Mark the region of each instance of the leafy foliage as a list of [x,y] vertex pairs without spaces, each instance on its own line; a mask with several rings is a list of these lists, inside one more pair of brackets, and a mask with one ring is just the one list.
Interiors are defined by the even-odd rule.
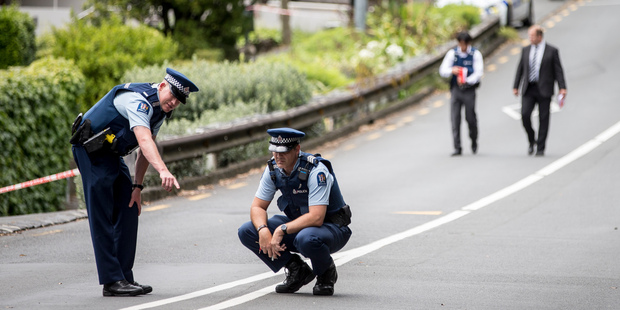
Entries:
[[30,64],[34,60],[36,48],[35,41],[35,24],[33,19],[26,13],[22,13],[14,6],[0,6],[0,41],[0,69],[5,69],[9,66],[22,66]]
[[174,58],[178,49],[177,44],[154,29],[144,26],[133,27],[125,25],[116,17],[109,20],[102,20],[98,26],[76,19],[65,28],[53,30],[49,37],[43,38],[41,42],[47,42],[46,50],[41,53],[68,59],[72,59],[86,78],[86,91],[81,110],[85,111],[96,102],[114,86],[121,83],[121,78],[125,72],[135,66],[145,66],[162,63],[166,60]]
[[366,34],[350,28],[338,28],[321,31],[309,36],[294,35],[292,47],[288,52],[261,57],[258,61],[277,62],[285,62],[306,74],[315,87],[315,91],[322,93],[347,85],[382,72],[404,60],[429,51],[452,38],[457,31],[468,29],[480,22],[479,8],[465,5],[449,5],[439,9],[430,3],[413,2],[404,4],[400,1],[383,1],[372,7],[367,17],[368,30]]
[[245,10],[245,4],[243,0],[198,0],[194,1],[184,0],[90,0],[86,5],[93,5],[97,11],[94,18],[110,18],[109,7],[115,7],[123,17],[132,17],[159,30],[164,34],[171,36],[178,42],[180,47],[179,52],[181,57],[189,58],[199,50],[215,48],[221,49],[226,59],[235,60],[239,57],[235,48],[236,40],[252,27],[251,20],[251,14],[247,14]]
[[[44,58],[36,61],[27,67],[12,67],[8,70],[0,70],[0,172],[0,186],[3,187],[61,172],[63,168],[68,169],[71,156],[68,142],[71,132],[71,125],[78,112],[77,99],[83,92],[84,78],[73,62],[61,59]],[[64,194],[66,187],[66,180],[62,180],[6,193],[0,195],[0,215],[5,216],[62,210],[64,206]]]

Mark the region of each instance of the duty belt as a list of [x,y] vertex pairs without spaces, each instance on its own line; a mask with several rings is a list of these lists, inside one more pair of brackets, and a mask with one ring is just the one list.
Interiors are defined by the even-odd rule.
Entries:
[[338,225],[338,227],[346,226],[350,224],[352,215],[349,205],[345,205],[335,213],[328,215],[326,215],[324,222],[332,223]]

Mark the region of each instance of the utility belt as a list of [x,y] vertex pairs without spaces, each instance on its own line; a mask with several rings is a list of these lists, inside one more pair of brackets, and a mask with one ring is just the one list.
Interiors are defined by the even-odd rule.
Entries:
[[458,88],[462,90],[473,89],[471,88],[475,89],[479,87],[480,86],[480,82],[476,82],[478,83],[472,84],[471,84],[466,83],[458,85],[457,83]]
[[334,213],[325,217],[324,222],[332,223],[337,225],[339,227],[346,226],[350,224],[352,215],[349,205],[344,205],[341,209]]
[[97,133],[93,133],[91,129],[91,120],[86,118],[82,124],[82,112],[77,117],[72,126],[72,136],[69,143],[83,146],[88,154],[100,154],[109,153],[116,154],[120,156],[124,156],[129,154],[135,150],[137,146],[125,152],[120,152],[118,147],[119,141],[118,137],[111,131],[109,127]]

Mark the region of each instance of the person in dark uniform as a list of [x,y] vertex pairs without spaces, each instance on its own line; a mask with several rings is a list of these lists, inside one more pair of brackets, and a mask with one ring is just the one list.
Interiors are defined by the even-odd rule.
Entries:
[[482,77],[484,68],[483,58],[481,52],[470,45],[472,38],[467,32],[462,32],[457,34],[458,47],[447,52],[439,69],[440,76],[450,79],[451,103],[451,119],[454,151],[451,156],[458,156],[462,154],[461,140],[460,136],[461,118],[462,109],[465,108],[465,118],[468,124],[472,152],[476,155],[478,148],[478,129],[477,118],[475,110],[476,90]]
[[[198,91],[198,87],[180,72],[167,68],[167,74],[162,82],[157,84],[145,83],[129,83],[116,86],[81,117],[81,113],[73,124],[74,135],[71,140],[74,159],[81,174],[99,280],[103,287],[103,296],[117,296],[146,294],[152,292],[152,286],[137,284],[132,271],[135,257],[138,226],[138,217],[141,212],[141,193],[144,176],[150,163],[158,173],[164,189],[171,191],[173,187],[180,188],[178,181],[170,172],[163,161],[154,142],[159,129],[163,122],[180,103],[185,103],[190,93]],[[122,157],[140,146],[135,165],[135,181],[132,182],[130,173]]]
[[[513,92],[516,97],[519,93],[519,85],[521,85],[522,103],[522,108],[521,113],[523,126],[527,134],[529,144],[528,149],[528,154],[532,156],[536,145],[536,156],[544,156],[549,125],[550,115],[550,104],[554,91],[555,81],[559,87],[559,94],[565,97],[567,93],[563,70],[559,55],[559,50],[555,47],[546,43],[543,37],[544,29],[538,25],[534,25],[529,28],[528,35],[531,45],[523,47],[521,57],[518,65],[513,88]],[[539,116],[539,130],[537,140],[531,121],[531,115],[536,104],[538,104]]]
[[[284,266],[288,272],[285,281],[276,287],[276,293],[294,293],[317,277],[313,291],[313,295],[333,295],[337,276],[336,267],[331,255],[344,247],[352,234],[349,228],[351,213],[344,200],[330,162],[319,155],[313,155],[301,151],[300,142],[305,133],[288,127],[267,130],[271,137],[269,149],[273,155],[265,169],[250,209],[250,220],[240,227],[238,233],[241,242],[261,259],[272,271],[277,272]],[[282,195],[278,198],[277,206],[285,215],[275,215],[268,219],[267,210],[278,189]],[[310,259],[312,269],[299,255],[292,252],[298,253]]]

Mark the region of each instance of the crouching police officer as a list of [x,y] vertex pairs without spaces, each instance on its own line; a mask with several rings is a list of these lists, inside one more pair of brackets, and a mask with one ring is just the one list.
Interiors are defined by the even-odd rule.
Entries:
[[[337,252],[346,245],[352,233],[349,228],[351,213],[343,198],[330,162],[317,155],[300,152],[300,140],[305,134],[298,130],[287,128],[279,128],[266,131],[271,137],[269,149],[273,154],[273,158],[269,160],[252,203],[250,213],[251,221],[242,225],[238,231],[241,242],[254,253],[276,273],[284,266],[287,270],[286,280],[275,288],[277,293],[294,293],[317,277],[313,291],[313,295],[333,295],[337,276],[336,267],[330,253]],[[286,215],[276,215],[268,219],[267,210],[277,190],[282,192],[276,204]],[[296,254],[291,253],[296,251],[311,260],[312,269]]]
[[[179,183],[165,165],[156,147],[155,138],[163,122],[180,103],[185,103],[189,93],[199,91],[198,87],[184,75],[172,69],[166,69],[167,74],[160,84],[142,83],[129,83],[116,86],[88,111],[83,116],[80,114],[73,125],[73,156],[81,174],[99,280],[103,287],[103,296],[132,296],[150,293],[153,287],[137,283],[132,272],[135,257],[138,225],[138,217],[141,212],[141,194],[143,178],[150,163],[159,174],[164,189],[171,191],[173,186],[179,189]],[[132,182],[130,173],[122,157],[140,146],[135,165],[135,182]]]

